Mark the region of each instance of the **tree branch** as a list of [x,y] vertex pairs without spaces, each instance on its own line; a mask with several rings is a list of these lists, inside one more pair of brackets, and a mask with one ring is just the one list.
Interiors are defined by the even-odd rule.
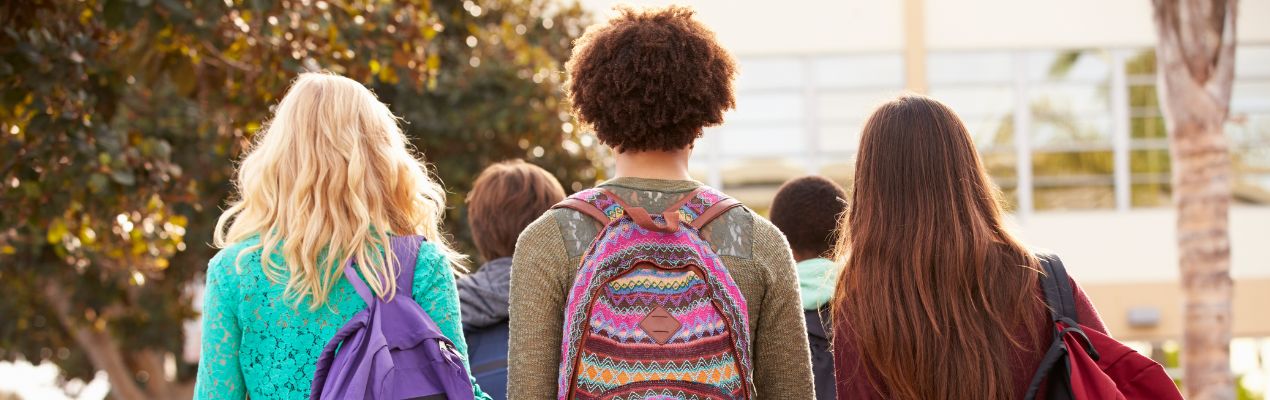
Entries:
[[1222,42],[1216,62],[1214,75],[1205,85],[1206,91],[1215,98],[1217,104],[1227,105],[1222,112],[1227,116],[1229,112],[1229,102],[1233,88],[1236,42],[1236,27],[1238,2],[1234,0],[1226,0],[1226,9],[1222,30]]
[[168,380],[163,365],[163,354],[149,349],[134,352],[131,358],[139,371],[143,371],[149,376],[145,383],[148,391],[154,398],[173,398],[172,386]]
[[130,369],[126,364],[120,348],[109,333],[97,331],[91,327],[78,324],[67,294],[51,281],[45,283],[42,292],[45,299],[54,311],[59,321],[89,358],[95,367],[106,372],[111,386],[111,390],[115,397],[126,400],[151,398],[136,384]]

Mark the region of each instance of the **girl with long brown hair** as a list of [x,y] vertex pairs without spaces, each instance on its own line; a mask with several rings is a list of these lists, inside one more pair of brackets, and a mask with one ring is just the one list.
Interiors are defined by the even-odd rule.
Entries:
[[[833,319],[837,393],[839,399],[874,398],[905,399],[1020,399],[1050,340],[1049,320],[1040,291],[1038,261],[1004,226],[998,191],[986,173],[969,133],[955,113],[939,102],[923,96],[904,96],[879,106],[864,127],[856,163],[854,189],[848,211],[841,222],[837,252],[845,265],[836,289]],[[1076,287],[1077,307],[1087,325],[1101,331],[1107,330],[1085,294]]]

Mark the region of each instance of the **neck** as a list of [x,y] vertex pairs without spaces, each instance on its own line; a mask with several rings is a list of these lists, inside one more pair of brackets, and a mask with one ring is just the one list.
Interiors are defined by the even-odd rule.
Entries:
[[691,147],[682,149],[666,151],[618,152],[616,158],[616,166],[615,177],[626,177],[668,180],[691,180],[688,170],[688,163],[691,153]]
[[792,254],[794,257],[796,262],[800,262],[808,260],[817,258],[821,258],[821,255],[812,251],[798,250],[793,250]]

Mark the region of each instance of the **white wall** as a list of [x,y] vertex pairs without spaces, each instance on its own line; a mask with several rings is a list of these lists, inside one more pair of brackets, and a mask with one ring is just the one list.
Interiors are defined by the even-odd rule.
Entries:
[[[1175,212],[1170,208],[1156,209],[1137,209],[1127,212],[1105,211],[1036,213],[1022,223],[1014,222],[1015,230],[1029,246],[1051,250],[1062,257],[1067,268],[1083,283],[1111,283],[1176,281],[1179,277],[1175,222]],[[1233,207],[1230,214],[1230,231],[1232,251],[1232,274],[1234,278],[1270,278],[1270,207]]]

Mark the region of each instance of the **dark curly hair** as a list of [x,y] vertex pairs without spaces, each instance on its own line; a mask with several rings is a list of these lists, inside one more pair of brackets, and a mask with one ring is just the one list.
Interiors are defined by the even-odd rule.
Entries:
[[836,242],[835,232],[838,226],[839,218],[846,208],[846,194],[842,187],[834,182],[819,176],[809,176],[790,180],[781,186],[774,198],[770,210],[770,221],[786,236],[792,250],[801,258],[830,257],[830,250]]
[[591,26],[575,43],[572,56],[566,65],[569,75],[566,88],[578,119],[593,128],[602,142],[620,152],[635,151],[665,151],[685,148],[701,135],[704,127],[722,123],[724,111],[735,107],[733,84],[736,68],[733,57],[716,42],[715,34],[693,18],[694,11],[688,7],[675,6],[637,10],[620,6],[616,9],[621,14],[607,22]]

